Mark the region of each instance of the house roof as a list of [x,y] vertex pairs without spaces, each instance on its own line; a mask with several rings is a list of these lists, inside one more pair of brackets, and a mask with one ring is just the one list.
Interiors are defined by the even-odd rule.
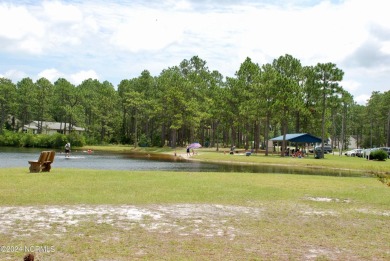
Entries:
[[[285,139],[286,141],[302,143],[320,143],[322,140],[319,138],[307,133],[297,133],[293,134],[286,134],[286,138]],[[274,141],[283,141],[283,135],[281,136],[276,137],[270,140]]]
[[[65,126],[68,128],[69,124],[70,123],[52,122],[43,121],[42,123],[42,127],[46,129],[55,130],[63,130]],[[32,129],[38,129],[38,121],[34,121],[26,125],[24,125],[25,128]],[[73,125],[72,128],[72,130],[81,131],[85,131],[85,128],[79,127]]]

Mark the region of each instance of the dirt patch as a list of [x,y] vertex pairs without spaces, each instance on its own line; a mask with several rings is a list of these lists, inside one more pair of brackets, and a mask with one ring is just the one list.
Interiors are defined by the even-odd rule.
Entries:
[[[189,253],[193,257],[188,260],[255,260],[259,258],[266,260],[370,260],[373,256],[377,260],[386,260],[390,253],[380,250],[386,249],[389,235],[385,229],[390,214],[388,210],[360,209],[352,208],[346,210],[311,207],[307,203],[290,205],[276,203],[272,205],[259,205],[252,207],[212,204],[157,204],[137,206],[133,205],[58,205],[36,206],[12,206],[0,207],[0,233],[3,239],[2,244],[26,245],[34,250],[46,247],[53,251],[43,252],[35,251],[40,260],[135,260],[139,259],[150,260],[161,260],[162,255],[168,260],[186,259]],[[24,253],[3,253],[2,260],[19,260]],[[316,201],[341,202],[325,198],[312,198]],[[354,215],[366,212],[371,215]],[[304,197],[303,201],[312,199]]]
[[126,229],[130,229],[136,225],[140,226],[149,231],[157,231],[160,233],[166,233],[175,232],[181,235],[198,235],[206,237],[228,236],[229,239],[233,239],[236,235],[237,231],[233,226],[225,227],[226,219],[237,218],[244,216],[257,217],[261,214],[261,209],[255,208],[236,206],[210,205],[196,204],[178,204],[174,205],[152,205],[140,207],[136,206],[122,205],[116,206],[108,205],[44,206],[10,207],[0,207],[0,234],[10,234],[16,237],[22,233],[32,233],[48,229],[48,230],[55,229],[55,233],[59,236],[67,231],[67,227],[72,226],[76,226],[82,222],[88,222],[92,221],[101,224],[108,224]]
[[349,203],[352,202],[348,199],[329,198],[327,197],[306,197],[305,199],[307,200],[319,202],[336,202],[345,203]]

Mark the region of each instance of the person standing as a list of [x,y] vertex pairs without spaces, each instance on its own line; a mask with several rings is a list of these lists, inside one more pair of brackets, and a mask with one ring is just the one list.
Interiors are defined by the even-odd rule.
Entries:
[[67,144],[66,142],[65,149],[65,157],[69,157],[70,155],[70,150],[71,146],[69,142]]

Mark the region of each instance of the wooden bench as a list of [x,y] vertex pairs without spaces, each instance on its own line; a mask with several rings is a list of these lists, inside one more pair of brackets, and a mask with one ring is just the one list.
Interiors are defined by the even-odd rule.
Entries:
[[42,151],[38,160],[36,161],[28,161],[30,165],[30,173],[45,172],[50,172],[51,166],[52,162],[53,163],[55,155],[55,151]]

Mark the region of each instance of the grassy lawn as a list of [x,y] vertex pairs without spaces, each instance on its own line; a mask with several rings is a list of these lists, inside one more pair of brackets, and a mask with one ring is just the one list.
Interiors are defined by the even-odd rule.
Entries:
[[[243,173],[219,173],[140,171],[123,171],[60,169],[53,168],[51,173],[30,174],[27,167],[19,168],[0,169],[0,246],[20,246],[34,252],[38,260],[351,260],[390,260],[390,252],[388,245],[390,238],[390,189],[375,178]],[[198,153],[193,159],[219,161],[223,159],[244,161],[251,160],[258,163],[267,157],[261,156],[250,157],[226,155],[205,150]],[[306,164],[326,164],[320,167],[343,167],[342,161],[335,156],[323,160],[268,157],[265,163],[282,164],[276,160],[302,162],[307,160]],[[25,251],[8,251],[4,248],[0,255],[0,260],[22,260]],[[355,165],[351,162],[359,162],[360,168],[370,170],[365,164],[375,164],[362,159],[342,157],[350,167]],[[386,168],[376,162],[381,170]]]

